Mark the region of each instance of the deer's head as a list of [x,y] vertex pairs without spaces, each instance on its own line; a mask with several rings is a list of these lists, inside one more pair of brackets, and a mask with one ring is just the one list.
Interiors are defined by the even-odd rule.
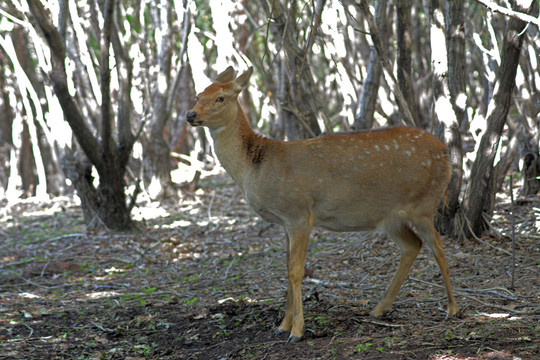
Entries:
[[250,77],[253,69],[251,67],[236,79],[234,79],[234,70],[230,67],[218,75],[214,82],[198,95],[196,104],[186,115],[186,120],[193,126],[206,126],[211,130],[218,130],[227,126],[231,121],[235,121],[238,110],[238,94],[248,86]]

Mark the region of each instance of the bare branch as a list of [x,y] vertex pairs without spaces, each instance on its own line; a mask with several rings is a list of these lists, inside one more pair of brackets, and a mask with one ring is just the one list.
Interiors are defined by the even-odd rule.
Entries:
[[500,6],[493,1],[485,0],[474,0],[477,2],[489,8],[494,12],[498,12],[505,15],[521,20],[528,23],[531,23],[539,27],[540,27],[540,16],[536,18],[530,15],[521,12],[515,11],[512,9]]
[[29,9],[40,28],[51,51],[51,57],[53,68],[50,74],[50,78],[53,83],[53,87],[56,94],[62,107],[66,121],[69,123],[78,142],[91,162],[99,168],[103,164],[98,150],[100,148],[96,139],[85,122],[79,109],[70,94],[68,88],[66,71],[64,62],[66,55],[64,44],[55,26],[51,23],[50,16],[44,8],[42,4],[39,0],[28,0]]
[[113,20],[114,0],[107,0],[104,9],[104,21],[103,32],[101,38],[101,89],[102,103],[101,107],[102,113],[102,139],[104,155],[105,158],[110,158],[112,154],[111,140],[111,108],[110,85],[110,79],[109,52],[111,41],[111,31]]

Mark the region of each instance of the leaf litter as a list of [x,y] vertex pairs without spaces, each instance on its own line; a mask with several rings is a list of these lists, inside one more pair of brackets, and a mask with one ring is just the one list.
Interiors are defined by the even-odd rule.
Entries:
[[[197,191],[186,195],[179,203],[163,207],[150,203],[138,209],[138,230],[128,234],[86,232],[80,209],[68,198],[57,198],[45,203],[25,201],[4,208],[0,214],[0,359],[412,359],[539,359],[540,303],[540,247],[539,243],[540,201],[538,197],[514,205],[512,213],[509,201],[499,195],[491,232],[484,237],[460,242],[443,238],[455,294],[461,309],[459,316],[446,320],[444,308],[446,300],[435,259],[423,248],[390,312],[380,320],[368,316],[391,280],[399,260],[397,247],[384,236],[370,233],[336,233],[314,230],[309,246],[303,290],[306,331],[302,342],[292,345],[285,345],[287,335],[273,335],[283,315],[287,283],[286,278],[284,236],[280,227],[263,222],[249,209],[238,190],[224,174],[205,179]],[[511,215],[516,224],[515,288],[510,290],[511,255]]]

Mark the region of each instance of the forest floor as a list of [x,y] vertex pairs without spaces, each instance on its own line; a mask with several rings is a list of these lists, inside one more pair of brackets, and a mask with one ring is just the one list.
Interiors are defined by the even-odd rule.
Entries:
[[512,246],[510,200],[499,196],[491,233],[482,238],[459,242],[443,238],[453,285],[461,311],[458,316],[446,319],[444,309],[446,301],[439,270],[432,255],[423,247],[389,315],[377,320],[369,316],[393,276],[399,259],[397,246],[382,235],[362,233],[338,233],[314,231],[308,252],[303,294],[306,329],[302,342],[286,345],[287,334],[273,335],[284,313],[286,283],[284,235],[279,227],[263,222],[248,208],[239,191],[225,175],[201,179],[200,188],[173,206],[161,207],[151,203],[136,210],[138,232],[127,234],[85,231],[81,212],[71,199],[63,198],[37,203],[31,199],[0,209],[0,359],[422,359],[487,359],[508,360],[540,358],[540,201],[537,197],[515,207],[515,286],[511,289]]

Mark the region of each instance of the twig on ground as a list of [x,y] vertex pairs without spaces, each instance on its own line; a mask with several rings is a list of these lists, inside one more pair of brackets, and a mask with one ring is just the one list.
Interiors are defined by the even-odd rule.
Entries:
[[66,234],[56,237],[49,239],[45,242],[51,242],[64,239],[65,238],[70,238],[72,237],[77,238],[85,236],[87,236],[87,234],[83,233],[75,233],[73,234]]
[[455,289],[455,291],[460,292],[466,292],[484,294],[490,294],[494,295],[513,301],[517,300],[517,297],[513,296],[506,295],[494,290],[477,290],[466,288],[461,288],[459,289]]
[[90,323],[95,327],[104,332],[109,333],[113,333],[116,331],[113,329],[105,328],[101,325],[93,321]]
[[506,311],[509,313],[517,315],[527,315],[540,314],[540,309],[532,311],[522,311],[516,310],[506,306],[488,303],[485,302],[473,296],[467,295],[462,295],[465,297],[475,301],[483,305],[484,306],[497,309]]
[[224,277],[225,278],[227,278],[228,273],[230,269],[235,262],[237,258],[236,256],[230,263],[225,272]]
[[400,328],[405,326],[406,325],[398,324],[393,324],[387,323],[380,321],[365,319],[361,318],[359,319],[354,317],[351,319],[358,323],[369,323],[380,326],[395,328]]
[[512,255],[512,253],[506,250],[499,247],[493,245],[475,236],[474,235],[474,239],[479,242],[492,248],[504,253],[508,255]]
[[24,323],[22,324],[30,330],[30,335],[29,333],[28,338],[31,338],[33,334],[34,331],[33,328],[28,325]]

